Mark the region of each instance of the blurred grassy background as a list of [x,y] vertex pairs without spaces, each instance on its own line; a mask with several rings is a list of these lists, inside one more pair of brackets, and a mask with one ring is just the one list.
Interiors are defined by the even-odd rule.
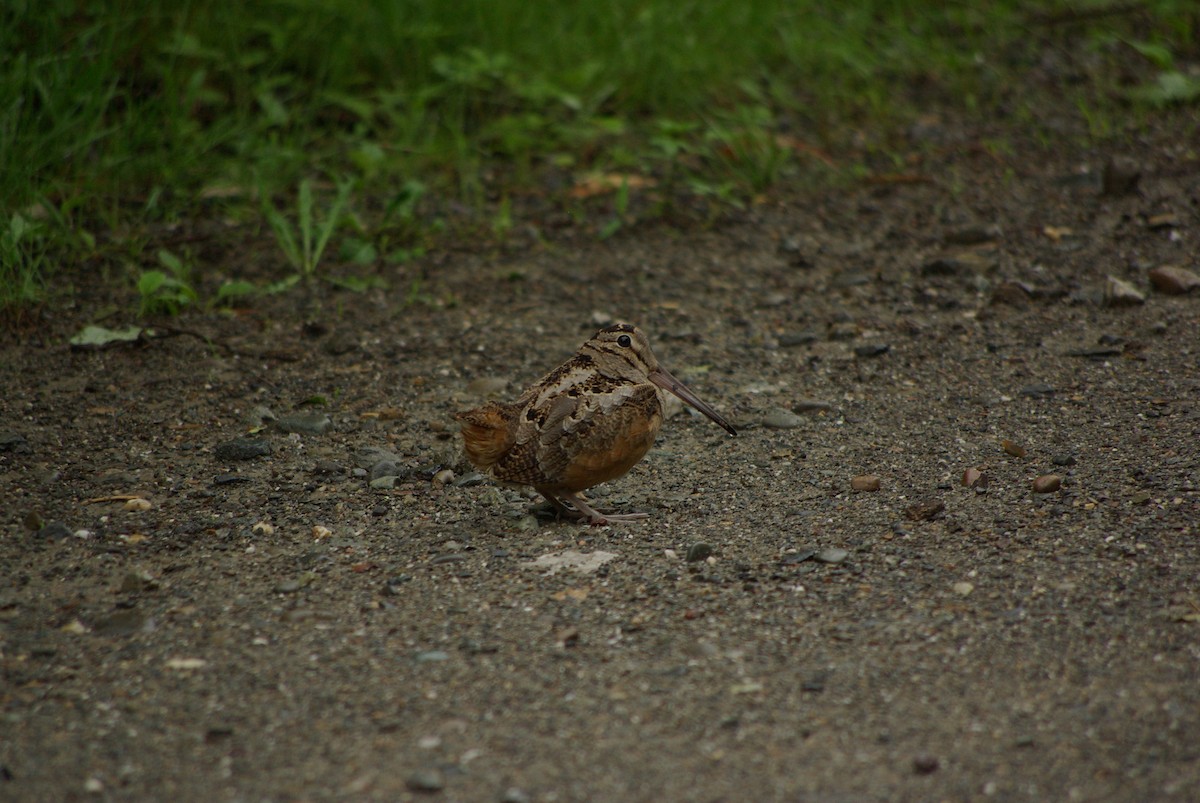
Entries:
[[1196,67],[1200,11],[1192,0],[1147,0],[1135,3],[1045,2],[924,3],[888,0],[824,3],[813,0],[624,0],[579,4],[524,0],[372,2],[368,0],[194,0],[171,4],[145,0],[9,0],[0,20],[0,306],[43,298],[62,266],[142,261],[156,225],[190,225],[215,215],[263,224],[278,197],[287,207],[305,181],[315,180],[317,200],[353,185],[358,250],[343,259],[404,258],[430,241],[456,210],[484,211],[492,235],[512,225],[509,197],[527,191],[570,200],[605,191],[623,213],[632,180],[654,181],[662,204],[680,192],[717,204],[742,204],[786,179],[811,180],[816,170],[860,171],[866,154],[891,154],[898,134],[927,107],[949,107],[981,116],[1000,114],[1042,135],[1034,72],[1047,52],[1061,52],[1066,68],[1038,73],[1073,103],[1085,137],[1127,136],[1163,106],[1194,103],[1200,91]]

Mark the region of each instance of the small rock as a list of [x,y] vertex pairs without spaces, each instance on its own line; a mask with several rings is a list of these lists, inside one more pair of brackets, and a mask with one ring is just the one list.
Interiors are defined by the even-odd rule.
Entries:
[[965,597],[970,595],[973,591],[974,587],[972,583],[964,581],[953,583],[952,589],[955,594]]
[[369,475],[372,482],[381,478],[390,477],[394,479],[400,475],[400,471],[396,463],[390,460],[383,460],[371,466]]
[[962,479],[962,485],[968,488],[983,487],[987,487],[987,475],[978,469],[973,467],[968,467],[964,472]]
[[45,525],[45,521],[38,511],[32,510],[27,512],[23,518],[23,524],[26,529],[35,532],[41,530]]
[[430,768],[413,772],[406,780],[406,785],[409,790],[417,792],[437,792],[442,790],[445,786],[444,776],[438,769]]
[[865,285],[870,283],[871,279],[870,274],[859,270],[849,269],[835,273],[830,279],[830,287],[837,289],[847,289],[853,287]]
[[313,525],[311,532],[314,539],[319,540],[329,538],[334,533],[331,529],[323,525]]
[[1021,458],[1025,457],[1027,453],[1026,449],[1018,444],[1008,439],[1004,439],[1001,443],[1004,452],[1014,457]]
[[515,787],[510,787],[504,791],[498,799],[498,803],[532,803],[532,797],[522,789]]
[[803,548],[790,551],[783,555],[780,562],[785,565],[794,565],[802,563],[816,556],[817,550],[810,548]]
[[1057,466],[1064,467],[1072,466],[1076,464],[1076,459],[1074,455],[1067,453],[1052,456],[1052,463]]
[[971,251],[941,254],[931,259],[922,265],[922,274],[929,276],[941,276],[964,275],[985,272],[991,267],[993,261],[982,255]]
[[384,448],[372,446],[366,446],[356,450],[353,456],[355,464],[362,469],[369,469],[379,463],[387,461],[398,464],[402,458],[397,454]]
[[1106,280],[1104,288],[1104,296],[1106,305],[1114,307],[1139,305],[1145,303],[1145,296],[1138,289],[1128,282],[1110,275]]
[[1152,494],[1147,491],[1140,491],[1131,496],[1131,504],[1138,506],[1143,506],[1148,504],[1152,498]]
[[310,571],[306,571],[294,578],[282,581],[274,587],[274,591],[278,593],[293,593],[306,587],[316,581],[318,576],[315,572]]
[[434,485],[443,486],[452,482],[455,478],[454,471],[447,469],[442,469],[433,474],[431,481]]
[[39,530],[40,535],[45,538],[53,540],[64,539],[73,536],[74,532],[66,525],[59,521],[51,521]]
[[804,332],[784,333],[779,336],[778,340],[781,347],[792,347],[811,344],[819,340],[818,334],[809,330]]
[[850,484],[852,490],[858,492],[874,492],[880,490],[881,485],[881,481],[879,477],[874,475],[859,475],[852,478]]
[[314,474],[329,475],[339,475],[345,473],[345,468],[335,461],[327,459],[319,459],[313,469]]
[[1128,158],[1118,156],[1109,160],[1103,168],[1102,177],[1102,194],[1113,197],[1119,197],[1133,194],[1136,190],[1141,176],[1141,171],[1137,164]]
[[247,421],[253,426],[261,426],[266,423],[275,421],[277,417],[275,413],[268,407],[260,405],[255,407],[247,417]]
[[775,429],[788,429],[797,428],[803,425],[803,419],[792,411],[782,408],[777,407],[769,409],[762,419],[763,426]]
[[1051,474],[1037,477],[1032,484],[1032,489],[1034,493],[1044,494],[1056,492],[1061,488],[1062,482],[1062,476]]
[[11,452],[17,454],[26,454],[32,451],[26,438],[18,433],[12,432],[0,432],[0,452]]
[[710,544],[702,542],[698,542],[691,545],[686,552],[685,560],[688,562],[697,562],[705,560],[714,553],[714,549]]
[[912,521],[925,521],[932,520],[944,511],[945,505],[942,500],[932,498],[917,502],[905,509],[905,517]]
[[935,756],[927,754],[919,754],[913,758],[913,769],[915,773],[922,775],[927,775],[935,772],[939,768],[940,762]]
[[834,341],[841,341],[855,339],[858,335],[859,331],[859,327],[851,321],[842,321],[836,323],[830,327],[828,335],[829,340]]
[[1179,218],[1175,213],[1169,212],[1167,213],[1162,213],[1150,216],[1147,220],[1148,227],[1154,230],[1169,228],[1176,228],[1179,224]]
[[276,419],[275,425],[284,432],[311,435],[320,435],[328,431],[333,425],[332,419],[326,413],[299,413],[282,416]]
[[479,377],[468,383],[467,388],[468,393],[479,396],[487,396],[502,393],[508,386],[508,380],[500,377]]
[[943,238],[944,242],[949,245],[977,245],[998,240],[1002,232],[998,224],[973,224],[965,226],[946,232]]
[[457,487],[469,487],[482,484],[485,480],[484,475],[476,471],[472,471],[465,474],[454,480],[453,484]]
[[143,512],[151,509],[152,503],[147,499],[139,497],[126,500],[123,506],[126,511],[133,512]]
[[834,404],[830,402],[816,399],[804,398],[794,402],[791,409],[798,414],[827,412],[834,410]]
[[1066,352],[1068,356],[1081,357],[1099,361],[1122,355],[1125,349],[1121,346],[1099,346],[1095,347],[1088,347],[1070,350]]
[[1033,295],[1033,289],[1025,283],[1016,281],[1007,281],[998,285],[993,291],[991,298],[991,304],[995,305],[1002,304],[1019,308],[1027,306]]
[[440,650],[428,650],[417,653],[414,660],[417,664],[426,663],[441,663],[449,660],[450,656],[447,652]]
[[1027,385],[1020,390],[1020,394],[1035,399],[1044,399],[1052,397],[1056,391],[1053,385],[1042,383]]
[[146,590],[152,590],[158,587],[152,575],[143,570],[141,571],[130,572],[125,574],[118,588],[119,593],[139,593]]
[[849,557],[849,551],[842,548],[827,548],[816,553],[814,557],[818,562],[830,564],[838,564],[843,562]]
[[1200,275],[1180,267],[1172,266],[1163,266],[1150,270],[1148,275],[1151,283],[1158,291],[1172,295],[1183,295],[1200,288]]
[[118,636],[130,635],[143,629],[147,623],[144,615],[135,609],[123,609],[113,613],[96,621],[93,626],[93,630],[97,635]]
[[274,529],[273,525],[265,521],[260,521],[252,526],[251,531],[254,535],[270,536],[274,534]]
[[866,344],[855,347],[854,352],[856,356],[866,358],[880,356],[890,351],[890,344]]
[[220,444],[215,447],[214,453],[218,460],[225,461],[241,461],[253,459],[262,456],[270,455],[272,451],[269,443],[265,440],[241,437]]

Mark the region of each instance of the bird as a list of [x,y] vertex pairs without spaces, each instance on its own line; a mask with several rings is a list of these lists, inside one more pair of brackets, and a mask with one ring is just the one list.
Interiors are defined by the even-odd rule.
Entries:
[[604,514],[593,508],[581,493],[586,489],[622,476],[643,458],[654,442],[663,422],[665,393],[669,392],[695,408],[735,437],[737,432],[731,424],[659,364],[643,331],[630,323],[618,323],[601,329],[583,344],[574,355],[527,389],[512,403],[492,402],[454,415],[461,427],[466,457],[476,467],[504,483],[534,487],[563,517],[584,520],[595,526],[648,518],[646,513]]

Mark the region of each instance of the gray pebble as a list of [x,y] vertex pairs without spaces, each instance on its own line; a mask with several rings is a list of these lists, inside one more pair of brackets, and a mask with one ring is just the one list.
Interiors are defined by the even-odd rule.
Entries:
[[438,792],[444,788],[445,782],[443,774],[437,769],[432,768],[414,771],[406,780],[406,785],[411,791],[420,792]]
[[785,333],[780,335],[778,339],[780,347],[793,347],[803,345],[807,345],[816,342],[819,338],[818,333],[808,331],[803,332]]
[[265,423],[275,421],[277,418],[276,414],[268,407],[259,405],[255,407],[251,412],[248,417],[249,422],[253,425],[260,426]]
[[858,336],[858,326],[850,320],[837,323],[830,328],[829,333],[829,340],[834,341],[851,340]]
[[818,551],[811,548],[801,548],[784,554],[780,562],[786,565],[792,565],[801,563],[815,557]]
[[1133,306],[1145,303],[1145,295],[1130,283],[1113,276],[1108,276],[1104,288],[1105,303],[1109,306]]
[[368,469],[380,462],[387,461],[398,463],[401,459],[399,455],[387,449],[373,446],[367,446],[357,449],[354,453],[353,458],[356,465],[364,469]]
[[391,460],[382,460],[370,467],[370,479],[373,481],[380,478],[387,477],[397,478],[400,474],[397,463]]
[[788,429],[797,428],[803,425],[803,419],[795,413],[789,410],[776,407],[767,411],[762,420],[763,426],[775,429]]
[[1020,391],[1021,395],[1036,399],[1044,399],[1053,396],[1055,392],[1055,388],[1051,385],[1043,383],[1039,383],[1023,387]]
[[73,536],[73,531],[66,525],[59,521],[51,521],[38,531],[41,536],[50,539],[63,539]]
[[241,437],[219,444],[215,447],[214,452],[217,459],[224,461],[237,461],[248,460],[262,456],[270,455],[272,451],[271,446],[266,440]]
[[133,634],[143,629],[146,625],[146,619],[144,615],[135,609],[127,609],[117,611],[97,621],[93,628],[94,632],[99,635],[120,636]]
[[944,242],[951,245],[977,245],[983,243],[997,241],[1000,237],[1002,232],[998,224],[971,224],[946,232],[943,238]]
[[17,454],[26,454],[32,451],[25,437],[15,432],[0,432],[0,452],[11,452]]
[[815,558],[819,562],[831,564],[837,564],[843,562],[848,558],[849,554],[848,550],[840,548],[827,548],[816,553]]
[[398,478],[396,475],[383,475],[370,480],[369,487],[376,490],[389,490],[395,488]]
[[333,425],[332,419],[326,413],[299,413],[282,416],[276,419],[275,424],[284,432],[301,434],[318,435],[327,432]]
[[940,275],[945,276],[976,273],[986,271],[991,265],[991,260],[973,252],[967,251],[958,253],[948,253],[937,256],[922,265],[922,274],[929,276]]
[[1076,459],[1073,454],[1066,453],[1065,453],[1052,456],[1052,463],[1057,466],[1063,467],[1075,465],[1076,463]]
[[500,377],[479,377],[468,383],[467,390],[469,393],[482,396],[486,396],[501,393],[506,389],[509,383],[507,379]]
[[890,351],[890,344],[866,344],[855,347],[854,351],[856,356],[866,358],[880,356]]
[[685,560],[688,562],[694,562],[703,561],[713,554],[714,550],[712,546],[703,542],[698,542],[691,545],[687,550]]
[[472,471],[465,474],[455,480],[452,484],[457,487],[469,487],[482,484],[485,480],[484,474]]
[[802,398],[793,403],[792,410],[797,413],[813,413],[830,411],[834,409],[834,404],[830,402],[811,398]]
[[443,662],[449,660],[449,654],[441,650],[431,650],[418,653],[415,657],[416,663],[430,663]]

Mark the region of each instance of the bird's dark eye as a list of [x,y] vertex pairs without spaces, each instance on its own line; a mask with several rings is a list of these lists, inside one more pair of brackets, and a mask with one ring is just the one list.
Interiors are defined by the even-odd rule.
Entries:
[[617,343],[622,347],[631,347],[631,338],[627,335],[623,334],[617,338]]

